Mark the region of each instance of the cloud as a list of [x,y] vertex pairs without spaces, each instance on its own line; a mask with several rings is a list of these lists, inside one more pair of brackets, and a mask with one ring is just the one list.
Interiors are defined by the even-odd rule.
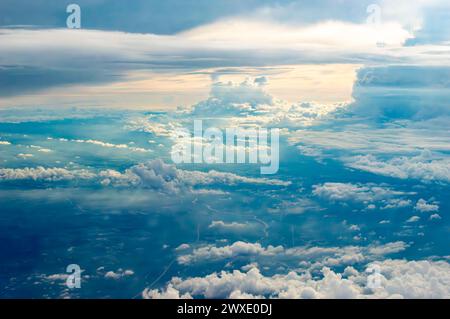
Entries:
[[40,166],[35,168],[19,168],[15,169],[7,168],[0,168],[0,180],[6,181],[15,180],[24,180],[45,181],[49,182],[60,181],[65,181],[77,179],[91,179],[95,177],[95,174],[87,170],[82,169],[80,170],[69,170],[65,168],[45,168]]
[[180,245],[176,248],[175,249],[176,251],[180,251],[185,250],[190,248],[190,245],[185,243],[184,243]]
[[443,218],[438,214],[433,214],[428,218],[431,220],[439,220]]
[[254,223],[250,223],[246,222],[247,223],[233,222],[226,222],[219,220],[215,220],[210,223],[211,224],[207,227],[215,231],[224,232],[245,233],[247,234],[251,232],[256,230],[258,225]]
[[27,159],[33,157],[34,157],[34,155],[29,153],[20,153],[16,155],[18,156],[16,157],[23,159]]
[[227,127],[253,127],[257,126],[270,127],[275,127],[283,129],[310,126],[320,121],[331,117],[333,113],[347,105],[347,102],[322,103],[314,102],[305,102],[291,103],[284,100],[278,99],[267,93],[267,88],[256,81],[258,78],[247,77],[247,79],[241,82],[234,82],[230,81],[226,82],[214,82],[212,85],[209,98],[193,105],[192,107],[182,109],[176,114],[184,118],[188,118],[197,117],[201,118],[214,119],[221,125],[227,125]]
[[109,271],[104,274],[104,277],[108,279],[112,279],[117,280],[121,279],[125,277],[129,277],[134,275],[134,271],[132,270],[125,270],[119,269],[116,271]]
[[39,152],[46,153],[51,153],[52,151],[51,149],[40,147],[42,146],[32,145],[28,145],[30,146],[26,146],[33,149],[35,149]]
[[366,247],[361,246],[329,247],[314,247],[302,246],[290,248],[286,248],[280,245],[276,246],[269,245],[265,247],[258,243],[253,243],[238,241],[232,244],[219,247],[211,244],[193,248],[191,252],[182,254],[177,257],[178,263],[184,265],[230,259],[244,259],[249,258],[253,260],[257,257],[260,262],[270,263],[271,262],[298,262],[303,261],[316,267],[346,265],[360,263],[369,259],[379,258],[386,255],[397,253],[403,251],[410,246],[402,241],[392,242],[384,244],[373,244]]
[[[88,84],[94,84],[110,82],[114,79],[114,75],[106,71],[94,73],[88,68],[84,69],[55,69],[37,66],[19,65],[0,65],[0,95],[7,97],[26,93],[30,92],[34,92],[54,87],[62,87],[71,85]],[[3,63],[5,63],[5,57],[3,57]]]
[[255,244],[239,241],[227,246],[221,247],[217,247],[212,245],[208,245],[204,247],[197,248],[193,250],[192,254],[182,255],[177,258],[178,263],[183,264],[189,264],[200,260],[217,260],[231,258],[238,256],[266,255],[274,255],[283,251],[284,250],[282,246],[268,246],[267,248],[263,247],[258,243]]
[[372,119],[385,119],[389,120],[400,119],[422,120],[442,116],[450,116],[450,108],[446,102],[450,97],[450,67],[445,65],[433,66],[402,66],[394,65],[383,67],[368,67],[362,68],[358,71],[357,80],[354,84],[353,91],[353,96],[355,101],[350,110],[355,114]]
[[413,216],[411,217],[405,222],[410,223],[418,222],[420,219],[420,217],[419,216]]
[[405,157],[407,156],[396,157],[384,161],[372,155],[362,155],[346,158],[345,162],[348,167],[370,172],[376,174],[403,179],[413,178],[414,179],[419,179],[426,182],[437,181],[450,182],[450,158],[438,158],[434,159],[432,153],[423,151],[420,155],[413,157]]
[[147,290],[146,288],[142,294],[144,299],[193,299],[191,295],[188,293],[182,294],[170,284],[165,288],[164,292],[159,292],[156,290]]
[[395,253],[397,253],[405,250],[409,245],[401,241],[396,241],[398,242],[393,242],[382,245],[376,246],[369,248],[369,253],[375,255],[385,255]]
[[427,182],[448,182],[450,177],[448,152],[449,148],[447,127],[450,109],[447,102],[450,96],[450,68],[446,66],[423,66],[393,65],[386,67],[364,67],[359,70],[353,90],[354,102],[338,110],[330,120],[325,123],[324,128],[308,130],[299,130],[289,136],[290,143],[296,145],[304,155],[317,157],[320,161],[326,158],[338,158],[348,167],[381,175],[404,179],[417,179]]
[[255,80],[251,81],[245,81],[239,84],[235,84],[231,82],[226,83],[218,82],[213,83],[209,98],[193,106],[190,115],[197,116],[240,116],[254,114],[262,109],[265,106],[273,105],[273,98],[265,92],[259,83]]
[[[123,81],[133,71],[145,71],[150,69],[171,72],[175,69],[194,70],[217,67],[284,65],[288,64],[324,62],[360,63],[376,54],[387,60],[397,60],[398,52],[377,48],[375,44],[378,37],[382,35],[384,42],[398,49],[411,35],[398,24],[389,22],[378,27],[368,24],[358,24],[334,21],[322,22],[307,26],[288,26],[278,22],[244,18],[229,18],[171,35],[162,35],[91,30],[47,29],[2,29],[0,33],[0,41],[3,45],[0,49],[0,79],[12,79],[3,83],[0,95],[19,95],[29,91],[34,91],[52,87],[69,85]],[[401,53],[406,56],[412,55],[406,47]]]
[[[292,182],[273,179],[241,176],[236,174],[212,170],[207,172],[193,171],[178,169],[175,165],[167,164],[159,159],[135,165],[127,169],[122,173],[116,170],[108,169],[97,172],[85,169],[47,168],[41,166],[28,168],[0,168],[0,181],[25,180],[53,182],[75,180],[90,180],[97,181],[105,187],[110,186],[121,188],[128,188],[133,187],[137,188],[154,190],[159,192],[169,194],[190,193],[209,195],[225,195],[227,193],[219,189],[213,189],[223,186],[232,186],[245,184],[254,185],[264,185],[278,187],[284,187],[289,186]],[[202,187],[208,186],[208,189]]]
[[179,169],[174,165],[164,163],[161,159],[155,160],[133,166],[122,173],[112,170],[106,170],[99,173],[99,176],[103,178],[102,184],[106,185],[123,186],[132,186],[153,189],[169,193],[177,193],[181,191],[192,191],[192,187],[199,186],[229,185],[246,184],[252,184],[278,186],[288,186],[292,183],[288,181],[283,181],[275,179],[261,178],[254,178],[236,175],[237,174],[221,172],[213,170],[207,172],[191,171]]
[[247,297],[303,299],[322,298],[335,298],[339,299],[348,298],[450,298],[450,289],[448,282],[450,278],[450,265],[444,261],[426,261],[387,260],[366,265],[367,270],[371,265],[377,265],[380,270],[380,288],[370,289],[368,285],[371,273],[348,268],[343,274],[337,273],[326,267],[322,268],[320,277],[313,276],[310,272],[300,273],[293,271],[286,274],[276,274],[272,276],[264,276],[256,266],[245,272],[237,270],[230,272],[223,271],[210,274],[204,277],[193,277],[184,279],[177,277],[172,278],[165,288],[158,290],[145,289],[142,294],[144,298],[166,298],[170,299],[191,297],[210,298],[229,298],[233,296],[239,297],[243,295]]
[[422,212],[437,212],[439,209],[439,205],[435,204],[431,204],[427,203],[427,201],[423,199],[419,199],[414,208],[416,210]]
[[317,196],[333,201],[343,202],[347,201],[367,204],[376,203],[381,206],[381,209],[399,208],[411,205],[411,201],[403,198],[397,198],[400,196],[414,194],[412,193],[407,193],[393,190],[386,185],[366,184],[338,183],[327,182],[323,184],[313,185],[313,189],[312,193]]
[[165,137],[171,137],[176,130],[180,128],[180,124],[175,122],[176,121],[171,121],[167,123],[160,123],[161,119],[157,118],[153,115],[143,117],[133,117],[127,120],[125,128],[131,131],[138,131],[143,132],[150,133],[156,136]]
[[[437,119],[417,122],[405,121],[400,122],[396,121],[387,123],[381,126],[370,123],[371,125],[361,123],[362,118],[351,119],[350,125],[341,125],[340,121],[345,120],[337,116],[330,120],[334,129],[322,129],[298,130],[291,133],[289,140],[291,143],[302,147],[306,146],[311,150],[323,155],[331,151],[347,152],[366,155],[369,154],[376,156],[391,156],[400,154],[411,156],[417,156],[417,154],[426,150],[432,152],[436,155],[450,150],[445,129],[446,124],[450,118],[444,117]],[[349,108],[342,108],[342,115],[350,112]],[[336,155],[335,152],[329,155]]]
[[[138,147],[128,146],[130,145],[124,144],[116,144],[90,139],[86,140],[78,139],[69,140],[64,138],[59,138],[58,141],[65,142],[70,142],[81,143],[90,144],[107,148],[125,149],[130,151],[137,152],[151,152],[151,150]],[[53,140],[53,138],[49,137],[48,140]]]

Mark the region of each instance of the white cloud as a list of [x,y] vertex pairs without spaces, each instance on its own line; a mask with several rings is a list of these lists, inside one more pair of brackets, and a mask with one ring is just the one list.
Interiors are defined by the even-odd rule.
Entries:
[[329,182],[323,184],[313,185],[313,194],[317,196],[325,198],[332,201],[350,201],[368,204],[378,202],[383,205],[381,209],[399,208],[411,205],[411,201],[400,198],[397,197],[412,194],[393,190],[386,185],[366,184],[338,183],[333,183]]
[[[336,130],[299,130],[292,132],[289,138],[290,143],[300,146],[310,148],[310,152],[324,152],[333,150],[342,151],[358,154],[370,154],[376,156],[385,156],[401,154],[413,156],[425,150],[433,152],[436,157],[438,153],[443,153],[450,150],[446,128],[449,118],[439,114],[440,119],[436,119],[417,122],[408,121],[389,123],[382,127],[362,124],[363,118],[358,118],[349,125],[340,127]],[[345,110],[346,113],[352,113],[354,108],[350,105]],[[364,121],[368,115],[364,114]],[[430,86],[434,85],[433,81]],[[395,139],[391,138],[395,135]]]
[[25,159],[33,157],[35,155],[28,153],[20,153],[16,155],[18,156],[16,157],[22,158],[20,159]]
[[243,231],[248,231],[252,226],[251,224],[247,223],[232,222],[228,223],[220,220],[215,220],[217,221],[212,221],[208,228],[212,229],[230,231],[236,231],[234,232]]
[[397,157],[384,161],[372,155],[363,155],[347,158],[346,165],[353,168],[370,172],[376,174],[404,179],[410,178],[419,179],[425,181],[439,181],[450,182],[450,158],[433,159],[429,152],[425,152],[420,155],[415,157]]
[[402,241],[396,241],[398,242],[393,242],[382,245],[370,247],[369,249],[369,253],[371,254],[380,256],[381,255],[385,255],[395,253],[397,253],[405,250],[409,245]]
[[181,294],[178,290],[174,288],[172,284],[169,284],[162,293],[156,290],[153,290],[145,289],[142,294],[144,299],[192,299],[192,297],[189,293]]
[[95,174],[83,169],[79,170],[69,170],[65,168],[45,168],[40,166],[35,168],[25,168],[19,169],[4,168],[0,169],[0,180],[14,180],[55,181],[69,180],[80,179],[90,179],[95,177]]
[[[170,137],[181,126],[175,122],[162,123],[157,121],[154,115],[143,117],[133,117],[127,120],[125,128],[132,131],[139,131],[143,132],[150,133],[156,136]],[[155,143],[155,141],[149,141],[149,143]]]
[[420,219],[420,217],[419,216],[413,216],[411,217],[405,222],[410,223],[418,222]]
[[0,141],[0,145],[11,145],[11,143],[7,141],[1,140]]
[[217,247],[213,245],[209,245],[202,247],[194,249],[191,254],[182,255],[177,258],[178,263],[183,264],[189,264],[195,262],[207,260],[217,260],[231,258],[238,256],[253,256],[260,255],[264,256],[273,255],[283,252],[283,247],[279,246],[275,247],[270,245],[266,248],[267,247],[263,247],[258,243],[250,243],[238,241],[230,245],[221,247]]
[[431,204],[427,203],[427,201],[423,199],[419,199],[414,208],[416,210],[422,212],[437,212],[439,209],[439,205],[435,204]]
[[374,244],[367,246],[323,247],[301,247],[286,248],[282,246],[274,246],[270,245],[265,247],[258,243],[253,243],[238,241],[232,244],[219,247],[211,244],[202,246],[195,248],[190,252],[179,255],[177,259],[179,264],[189,264],[221,260],[233,258],[257,258],[262,262],[294,262],[305,261],[316,266],[314,267],[345,265],[360,263],[366,260],[404,251],[410,246],[402,241],[392,242],[384,244]]
[[442,219],[440,215],[438,214],[433,214],[428,218],[431,220],[438,220]]
[[[226,53],[236,60],[247,64],[251,61],[256,62],[255,56],[257,52],[272,61],[276,58],[278,63],[286,64],[280,58],[302,60],[321,60],[348,61],[343,58],[359,60],[354,55],[364,58],[366,53],[397,55],[387,50],[378,50],[375,39],[382,37],[385,43],[399,48],[411,35],[397,23],[388,23],[377,27],[369,24],[356,24],[334,21],[320,23],[305,27],[289,26],[272,22],[264,22],[248,19],[233,18],[198,27],[175,35],[138,34],[89,30],[79,30],[75,33],[71,30],[60,29],[38,30],[2,29],[0,41],[4,44],[0,50],[0,59],[7,59],[9,64],[47,66],[66,66],[67,59],[71,58],[75,66],[83,60],[91,62],[94,68],[103,63],[118,60],[125,61],[156,62],[160,56],[164,56],[167,64],[180,65],[180,56],[186,59],[196,57],[199,52],[210,53],[206,57],[215,58]],[[231,62],[224,61],[224,66],[230,66]],[[61,40],[70,37],[71,43]],[[35,60],[28,59],[31,54]],[[269,48],[271,53],[264,54]],[[104,41],[95,41],[100,37]],[[39,49],[40,55],[34,54]],[[195,60],[191,64],[195,65]]]
[[190,245],[185,243],[182,244],[180,244],[176,249],[175,247],[175,251],[180,251],[185,250],[190,248]]
[[99,173],[100,177],[104,178],[102,182],[105,186],[111,184],[117,186],[135,186],[163,191],[163,192],[174,193],[182,191],[192,191],[192,187],[197,186],[212,186],[215,184],[227,185],[246,184],[254,184],[278,186],[288,186],[291,182],[274,179],[245,177],[230,173],[220,172],[213,170],[208,172],[192,171],[179,169],[174,165],[164,163],[161,159],[157,159],[152,161],[136,165],[128,169],[123,173],[112,170],[106,170]]
[[18,169],[6,168],[0,168],[0,180],[28,180],[53,182],[66,180],[85,179],[99,180],[100,184],[104,186],[112,185],[118,187],[138,187],[146,189],[152,189],[161,192],[170,194],[184,192],[194,193],[200,195],[226,195],[227,193],[221,190],[197,188],[207,186],[212,187],[226,185],[251,184],[275,186],[277,187],[290,185],[290,182],[275,179],[246,177],[230,173],[219,172],[214,170],[207,172],[180,170],[175,165],[165,164],[160,158],[149,162],[138,164],[129,168],[123,173],[109,169],[101,171],[97,173],[84,169],[52,168],[45,168],[41,166],[30,168],[22,168]]
[[[247,78],[246,80],[236,83],[230,81],[226,82],[213,82],[209,98],[198,103],[189,108],[180,110],[177,114],[183,116],[189,115],[190,116],[205,117],[217,119],[226,119],[225,124],[229,127],[239,126],[248,127],[260,126],[267,127],[289,128],[310,126],[315,123],[326,118],[331,113],[347,105],[348,101],[329,103],[308,102],[290,103],[281,99],[277,99],[267,93],[264,86],[257,82],[258,78]],[[353,79],[349,79],[349,84],[352,80]]]
[[[184,298],[188,297],[215,298],[247,297],[284,298],[296,299],[301,298],[390,298],[450,298],[450,264],[444,261],[426,261],[386,260],[381,262],[376,262],[380,270],[381,288],[371,289],[367,287],[370,274],[369,272],[346,269],[343,274],[337,273],[326,267],[321,270],[322,276],[316,278],[308,271],[302,274],[292,271],[286,274],[276,274],[272,276],[264,276],[256,266],[245,272],[237,270],[230,272],[223,271],[210,274],[204,277],[195,277],[183,279],[178,277],[172,278],[165,288],[158,290],[145,289],[142,294],[144,298]],[[372,265],[368,263],[367,268]]]
[[[151,150],[137,147],[130,146],[126,144],[116,144],[95,140],[90,139],[86,140],[79,139],[69,140],[64,138],[60,138],[56,140],[58,140],[62,142],[72,142],[90,144],[107,148],[125,149],[130,151],[139,152],[151,152]],[[51,140],[53,139],[51,138],[47,138]]]
[[129,270],[118,269],[117,271],[109,271],[104,274],[104,277],[110,279],[118,280],[123,278],[125,277],[129,277],[134,275],[134,272],[135,271],[127,269]]
[[[325,130],[299,130],[292,133],[289,138],[290,143],[297,146],[304,155],[316,157],[319,161],[325,158],[339,159],[348,167],[369,172],[375,174],[403,179],[417,179],[427,182],[448,182],[450,178],[450,160],[447,154],[449,150],[448,135],[446,125],[448,118],[445,113],[436,111],[434,113],[435,119],[417,121],[405,120],[392,120],[382,126],[370,122],[375,121],[377,117],[372,117],[367,112],[360,115],[370,119],[368,124],[359,124],[364,118],[359,117],[352,120],[350,125],[344,125],[335,131]],[[373,101],[368,107],[376,108],[384,103],[383,101]],[[349,114],[353,113],[353,108],[349,107],[344,113]],[[436,78],[435,82],[429,84],[430,88],[440,80]],[[336,117],[337,125],[344,120]],[[408,109],[409,105],[406,100],[404,109]],[[429,109],[425,105],[418,110]],[[446,98],[442,98],[440,102],[445,103]],[[442,91],[449,91],[443,87]],[[383,116],[383,122],[387,116]],[[393,103],[393,108],[397,105]],[[376,91],[376,82],[374,86]]]

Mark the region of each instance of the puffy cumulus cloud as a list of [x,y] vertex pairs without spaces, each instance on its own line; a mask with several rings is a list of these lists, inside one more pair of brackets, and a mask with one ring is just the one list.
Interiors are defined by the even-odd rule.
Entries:
[[133,166],[122,173],[112,170],[101,171],[99,175],[102,179],[102,185],[125,186],[132,186],[153,189],[169,193],[177,193],[181,191],[192,191],[194,186],[212,186],[216,184],[227,185],[234,185],[243,183],[278,186],[286,186],[290,185],[290,181],[283,181],[275,179],[259,178],[254,178],[236,175],[232,173],[220,172],[213,170],[208,172],[192,171],[179,169],[174,165],[164,163],[161,159],[155,160]]
[[136,187],[144,189],[150,189],[169,194],[184,192],[209,195],[222,195],[227,193],[221,190],[198,188],[203,186],[216,187],[225,185],[230,186],[241,184],[262,185],[281,187],[289,186],[292,182],[275,179],[247,177],[225,172],[221,172],[212,170],[208,172],[192,171],[178,169],[175,165],[167,164],[159,159],[135,165],[127,169],[123,173],[112,169],[108,169],[96,172],[85,169],[53,168],[47,168],[40,166],[36,167],[16,168],[0,168],[0,181],[27,180],[53,182],[75,180],[90,180],[97,181],[104,186],[125,187]]
[[364,261],[403,251],[409,247],[407,243],[400,241],[383,244],[372,244],[368,246],[321,247],[307,247],[303,246],[290,248],[286,248],[280,245],[276,246],[268,245],[266,248],[259,243],[253,243],[238,241],[230,245],[218,246],[211,244],[193,248],[190,252],[184,252],[177,257],[178,264],[189,264],[228,259],[232,258],[251,259],[257,258],[261,262],[272,262],[276,261],[285,262],[305,262],[311,267],[347,265],[360,263]]
[[134,275],[134,271],[129,269],[125,270],[121,269],[116,270],[118,271],[106,271],[108,272],[104,273],[104,277],[108,279],[118,280],[123,278],[132,276]]
[[245,81],[237,84],[230,82],[225,83],[219,82],[213,83],[210,94],[210,97],[206,100],[194,105],[189,114],[196,116],[240,116],[253,114],[259,110],[272,106],[274,102],[272,97],[265,92],[264,91],[260,82],[255,79],[252,81],[249,79]]
[[418,179],[426,182],[437,181],[450,182],[450,158],[446,157],[442,158],[435,158],[431,152],[424,151],[420,155],[412,157],[402,156],[384,160],[372,155],[361,155],[350,157],[345,159],[345,163],[349,167],[369,172],[380,175],[388,176],[403,179],[410,179],[408,178]]
[[258,243],[250,243],[239,241],[230,245],[221,247],[217,247],[213,245],[209,245],[199,248],[195,248],[191,254],[182,255],[177,258],[178,263],[183,264],[188,264],[200,261],[209,260],[217,260],[226,259],[238,256],[272,256],[285,250],[281,245],[276,247],[269,245],[267,248]]
[[408,193],[393,190],[386,185],[366,184],[338,183],[328,182],[326,183],[317,185],[313,185],[313,189],[312,193],[317,196],[333,201],[339,201],[337,202],[348,201],[362,203],[369,205],[376,203],[380,205],[382,209],[397,208],[405,207],[411,205],[411,201],[403,198],[399,198],[399,196],[415,194],[413,193]]
[[232,121],[232,126],[249,126],[262,125],[270,127],[291,128],[310,126],[315,123],[326,118],[338,110],[347,105],[347,102],[331,103],[327,104],[312,102],[306,102],[290,103],[280,99],[276,99],[270,95],[265,90],[265,85],[267,80],[261,83],[260,78],[246,78],[248,79],[240,83],[228,82],[213,82],[209,98],[194,105],[190,108],[179,110],[178,115],[212,118],[215,119],[226,119],[228,126]]
[[129,118],[126,123],[125,128],[132,131],[136,131],[150,133],[156,136],[169,137],[173,136],[174,132],[176,132],[180,127],[180,123],[176,122],[175,119],[171,120],[165,117],[161,116],[152,115],[147,116],[143,117],[141,116],[137,116]]
[[71,170],[64,168],[45,168],[41,166],[33,168],[19,168],[15,169],[9,168],[0,168],[0,181],[21,180],[48,181],[48,182],[59,181],[65,181],[77,179],[90,179],[95,178],[95,174],[89,171],[84,169],[78,170]]
[[3,140],[0,140],[0,145],[11,145],[11,143],[7,141]]
[[157,290],[155,290],[145,289],[142,293],[142,295],[144,299],[193,299],[191,295],[189,293],[181,294],[180,293],[176,288],[174,288],[172,284],[169,284],[162,293]]
[[141,295],[145,298],[164,298],[169,299],[197,297],[202,298],[237,298],[241,297],[266,298],[312,299],[317,298],[347,299],[354,298],[450,298],[450,264],[445,261],[427,261],[385,260],[367,265],[367,269],[376,264],[380,270],[378,277],[380,284],[378,288],[371,288],[367,285],[372,279],[373,274],[365,271],[359,271],[354,268],[347,267],[343,273],[338,273],[326,267],[321,268],[321,276],[317,277],[308,271],[301,273],[293,271],[286,274],[276,274],[272,276],[265,276],[256,266],[245,272],[238,270],[230,272],[223,271],[210,274],[204,277],[195,277],[183,279],[178,277],[173,277],[164,289],[145,289]]
[[435,203],[429,203],[425,200],[423,199],[419,199],[416,204],[414,208],[416,210],[422,212],[437,212],[439,209],[439,205],[438,205]]

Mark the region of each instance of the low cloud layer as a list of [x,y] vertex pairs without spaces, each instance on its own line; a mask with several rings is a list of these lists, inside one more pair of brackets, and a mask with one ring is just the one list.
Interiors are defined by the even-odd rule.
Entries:
[[195,297],[214,298],[282,298],[297,299],[336,298],[341,299],[364,298],[449,298],[450,294],[449,282],[450,266],[446,261],[425,261],[387,260],[367,265],[367,269],[375,264],[380,270],[379,280],[380,284],[379,288],[372,289],[367,286],[372,273],[358,270],[348,266],[343,273],[337,273],[326,267],[322,268],[320,278],[315,277],[309,272],[302,273],[292,272],[270,276],[264,276],[256,266],[245,272],[235,270],[231,272],[224,271],[210,274],[204,277],[195,277],[183,279],[178,277],[173,277],[166,287],[160,290],[145,289],[142,294],[144,298],[150,298],[183,299]]

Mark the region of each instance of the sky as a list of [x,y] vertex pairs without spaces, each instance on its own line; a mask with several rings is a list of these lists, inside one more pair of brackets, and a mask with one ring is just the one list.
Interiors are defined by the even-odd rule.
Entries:
[[[265,1],[203,0],[134,1],[96,0],[76,2],[81,10],[81,29],[71,29],[66,26],[68,1],[0,1],[0,261],[0,298],[450,298],[449,232],[450,134],[450,34],[448,1]],[[263,176],[256,164],[175,163],[171,155],[176,141],[173,134],[183,129],[193,132],[195,120],[202,120],[204,129],[250,128],[280,130],[278,172]],[[66,266],[75,264],[81,268],[81,288],[68,288]],[[193,144],[212,142],[202,137]]]

